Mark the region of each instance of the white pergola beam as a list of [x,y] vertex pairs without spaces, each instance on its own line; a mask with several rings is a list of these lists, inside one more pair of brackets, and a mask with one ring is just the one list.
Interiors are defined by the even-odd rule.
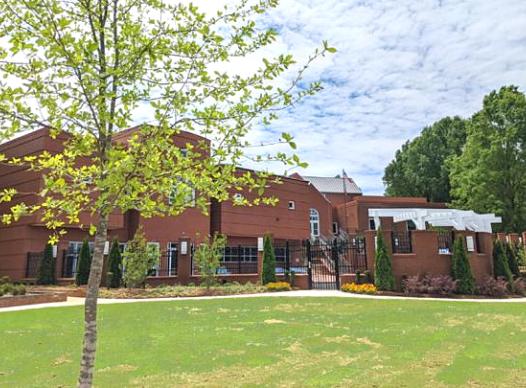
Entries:
[[394,222],[413,221],[418,230],[426,230],[426,223],[436,226],[450,226],[457,230],[469,230],[477,232],[492,232],[491,224],[502,222],[501,217],[498,217],[493,214],[478,214],[470,210],[448,209],[405,208],[393,209],[369,209],[368,213],[375,221],[375,228],[379,227],[381,217],[392,217]]

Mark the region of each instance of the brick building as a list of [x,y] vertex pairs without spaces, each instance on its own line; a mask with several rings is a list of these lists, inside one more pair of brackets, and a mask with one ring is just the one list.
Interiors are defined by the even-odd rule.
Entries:
[[[395,214],[381,214],[382,209],[446,210],[445,204],[429,203],[423,198],[402,198],[365,195],[350,177],[319,177],[294,175],[281,178],[280,184],[270,182],[265,194],[279,199],[277,206],[262,205],[250,207],[236,206],[232,201],[218,202],[211,198],[208,216],[193,208],[188,208],[181,216],[145,218],[137,211],[129,211],[124,214],[113,214],[110,219],[109,240],[117,238],[124,246],[141,224],[149,242],[158,245],[162,254],[160,265],[153,270],[149,282],[153,284],[199,282],[198,274],[192,260],[193,247],[208,236],[217,232],[227,236],[227,244],[219,274],[226,280],[256,281],[260,278],[262,236],[270,233],[274,238],[279,274],[293,270],[297,275],[297,284],[303,287],[316,286],[316,271],[324,272],[333,278],[348,280],[357,271],[371,270],[374,266],[374,236],[380,223],[391,247],[396,278],[419,273],[449,273],[449,254],[442,245],[449,244],[455,224],[445,225],[448,238],[428,228],[432,223],[417,226],[410,217],[402,220]],[[16,280],[31,280],[35,276],[41,254],[49,233],[35,214],[9,226],[0,225],[0,275],[7,275]],[[88,237],[87,230],[76,224],[66,226],[67,233],[55,248],[57,260],[57,277],[62,282],[71,282],[75,274],[78,254],[82,240]],[[0,145],[0,152],[10,157],[37,154],[43,151],[60,152],[65,137],[51,138],[47,129],[41,129]],[[39,200],[35,193],[42,189],[42,176],[19,167],[0,165],[0,188],[13,187],[23,194],[19,199],[32,203]],[[470,235],[468,249],[475,240],[477,249],[469,252],[478,279],[492,273],[491,260],[491,234],[469,226],[458,232]],[[175,139],[175,144],[183,149],[189,144],[203,143],[207,139],[182,131]],[[348,251],[338,250],[341,256],[340,267],[335,269],[330,244],[335,240],[347,242]],[[115,135],[115,141],[126,142],[135,127]],[[320,248],[314,252],[305,250],[305,240],[315,241]],[[89,216],[83,214],[81,221],[83,225],[89,224]],[[5,212],[10,204],[0,204],[0,214]],[[308,254],[313,262],[307,263]]]

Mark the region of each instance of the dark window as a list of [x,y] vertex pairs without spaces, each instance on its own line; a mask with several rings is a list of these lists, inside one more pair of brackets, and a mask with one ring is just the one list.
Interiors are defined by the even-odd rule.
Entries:
[[404,232],[392,232],[392,247],[393,253],[412,253],[411,231]]
[[225,247],[224,253],[222,261],[227,262],[239,262],[237,261],[246,262],[257,262],[257,247]]
[[372,230],[376,230],[376,227],[374,218],[369,218],[369,229]]
[[333,222],[332,226],[332,230],[333,234],[338,234],[339,231],[338,224],[337,222]]

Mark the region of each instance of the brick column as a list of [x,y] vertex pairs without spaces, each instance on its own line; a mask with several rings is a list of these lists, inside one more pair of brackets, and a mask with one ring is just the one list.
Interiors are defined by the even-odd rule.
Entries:
[[506,233],[497,233],[497,240],[505,242],[506,240]]
[[523,245],[525,248],[526,250],[526,231],[522,233],[522,241]]
[[519,242],[519,234],[517,233],[510,233],[508,236],[510,242],[515,244]]
[[[179,283],[184,284],[188,284],[190,280],[190,277],[192,273],[191,264],[191,241],[187,238],[183,238],[179,240],[178,262],[177,265],[177,278]],[[183,254],[183,246],[186,242],[186,252],[187,253]]]

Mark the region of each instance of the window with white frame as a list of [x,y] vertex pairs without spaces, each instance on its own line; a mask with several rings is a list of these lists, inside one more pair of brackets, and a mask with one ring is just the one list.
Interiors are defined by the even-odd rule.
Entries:
[[376,226],[375,219],[372,217],[370,217],[368,221],[369,221],[369,230],[376,230]]
[[257,247],[225,247],[222,261],[227,262],[235,262],[239,261],[246,262],[257,262]]
[[183,200],[185,205],[195,206],[196,190],[188,183],[178,178],[177,183],[173,184],[172,189],[168,198],[168,202],[171,206],[176,200],[179,195],[184,195]]
[[289,201],[288,204],[288,209],[291,210],[295,210],[295,201]]
[[240,193],[235,193],[233,196],[233,202],[236,204],[242,204],[243,200],[244,200],[244,196]]
[[333,222],[332,225],[332,231],[334,235],[335,233],[335,235],[339,233],[339,229],[338,224],[337,222]]
[[311,237],[319,237],[320,235],[320,221],[319,212],[315,209],[311,208],[310,211],[310,229]]

